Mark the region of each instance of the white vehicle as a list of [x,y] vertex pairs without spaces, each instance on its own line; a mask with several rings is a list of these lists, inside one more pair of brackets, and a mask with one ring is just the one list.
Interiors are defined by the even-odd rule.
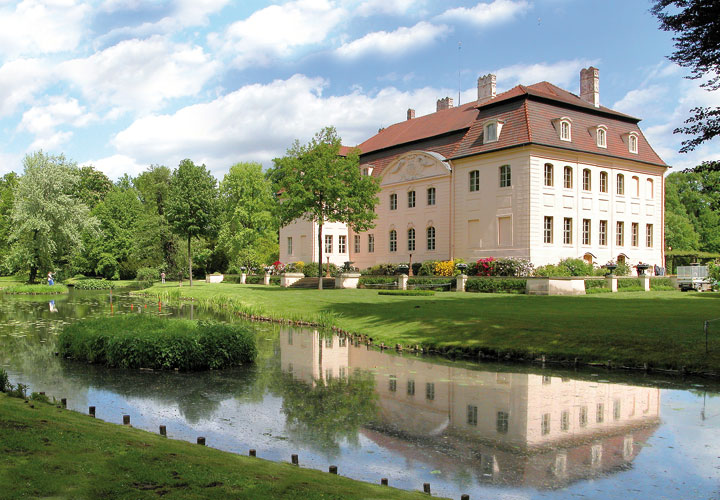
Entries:
[[680,289],[684,291],[688,290],[705,291],[710,291],[712,288],[712,284],[709,278],[709,271],[708,266],[701,266],[698,264],[694,264],[689,266],[679,266],[677,269],[677,284]]

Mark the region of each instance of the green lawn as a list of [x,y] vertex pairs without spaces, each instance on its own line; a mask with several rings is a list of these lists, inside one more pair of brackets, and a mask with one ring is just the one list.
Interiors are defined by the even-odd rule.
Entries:
[[151,433],[108,423],[38,402],[30,404],[0,393],[0,492],[3,499],[29,498],[82,499],[110,498],[115,499],[297,499],[301,500],[330,499],[423,499],[428,495],[368,484],[318,471],[236,455],[191,443],[166,439]]
[[13,276],[10,276],[6,277],[0,277],[0,290],[10,287],[23,284],[23,282],[15,277]]
[[156,285],[145,291],[156,295],[168,294],[190,298],[213,307],[228,307],[253,311],[276,318],[301,319],[322,319],[347,331],[368,335],[376,341],[389,344],[484,348],[506,353],[521,353],[571,359],[577,357],[580,361],[640,365],[647,363],[654,367],[675,368],[720,372],[720,321],[710,325],[710,355],[705,355],[703,320],[720,318],[720,294],[671,291],[655,292],[632,292],[578,296],[535,296],[502,294],[438,293],[433,296],[417,297],[379,295],[376,290],[319,290],[285,289],[273,286],[196,283],[192,288],[174,284]]

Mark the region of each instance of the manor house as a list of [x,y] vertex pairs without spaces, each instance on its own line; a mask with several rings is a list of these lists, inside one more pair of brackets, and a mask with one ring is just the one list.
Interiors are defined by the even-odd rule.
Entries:
[[[652,148],[638,126],[639,119],[599,105],[599,69],[591,67],[580,72],[580,97],[547,82],[518,86],[496,95],[496,75],[488,75],[478,78],[478,100],[454,108],[452,97],[438,100],[436,113],[418,117],[409,108],[406,120],[383,129],[359,145],[361,174],[379,177],[381,185],[375,229],[357,234],[343,224],[330,223],[323,226],[323,259],[339,265],[348,260],[361,269],[380,263],[401,263],[462,258],[469,262],[488,257],[515,257],[528,259],[536,266],[555,263],[569,256],[602,265],[610,261],[664,265],[664,173],[668,167]],[[300,220],[280,229],[280,261],[318,261],[317,224]]]

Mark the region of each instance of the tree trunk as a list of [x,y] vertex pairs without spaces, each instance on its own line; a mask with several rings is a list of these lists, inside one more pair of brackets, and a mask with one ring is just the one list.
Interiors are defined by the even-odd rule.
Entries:
[[193,280],[192,273],[192,265],[191,244],[191,236],[188,236],[188,251],[189,271],[189,286],[192,286],[192,278]]
[[318,289],[322,289],[323,269],[322,264],[323,258],[322,234],[323,224],[321,219],[318,225],[318,243],[319,265],[319,275],[318,273],[319,278]]
[[36,279],[37,275],[38,268],[35,266],[31,266],[30,270],[29,281],[30,284],[34,284]]

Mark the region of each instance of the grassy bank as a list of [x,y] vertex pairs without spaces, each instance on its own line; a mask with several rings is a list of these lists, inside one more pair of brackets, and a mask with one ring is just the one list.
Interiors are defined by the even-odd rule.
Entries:
[[126,368],[178,369],[186,371],[224,368],[253,362],[257,354],[254,333],[244,326],[166,318],[146,315],[119,315],[115,316],[84,319],[65,326],[58,338],[58,350],[62,356],[90,363]]
[[42,284],[18,284],[4,288],[3,287],[3,292],[9,294],[41,295],[45,295],[64,294],[69,292],[68,287],[61,284],[50,285]]
[[299,290],[260,286],[198,283],[191,288],[157,285],[145,291],[154,295],[192,298],[209,307],[234,309],[239,312],[295,320],[302,319],[339,327],[347,331],[364,334],[386,344],[419,345],[449,348],[470,348],[528,357],[544,355],[556,359],[577,359],[581,362],[611,362],[616,365],[641,366],[646,363],[654,367],[720,373],[720,322],[715,323],[710,332],[710,354],[705,355],[704,319],[720,318],[720,294],[683,293],[678,291],[617,293],[567,297],[495,294],[441,293],[426,297],[381,296],[374,290]]
[[185,442],[171,440],[143,431],[107,423],[39,402],[29,403],[0,393],[0,490],[4,499],[31,498],[193,499],[210,498],[256,499],[260,498],[313,500],[318,499],[422,499],[428,495],[372,485],[318,471],[231,454]]

